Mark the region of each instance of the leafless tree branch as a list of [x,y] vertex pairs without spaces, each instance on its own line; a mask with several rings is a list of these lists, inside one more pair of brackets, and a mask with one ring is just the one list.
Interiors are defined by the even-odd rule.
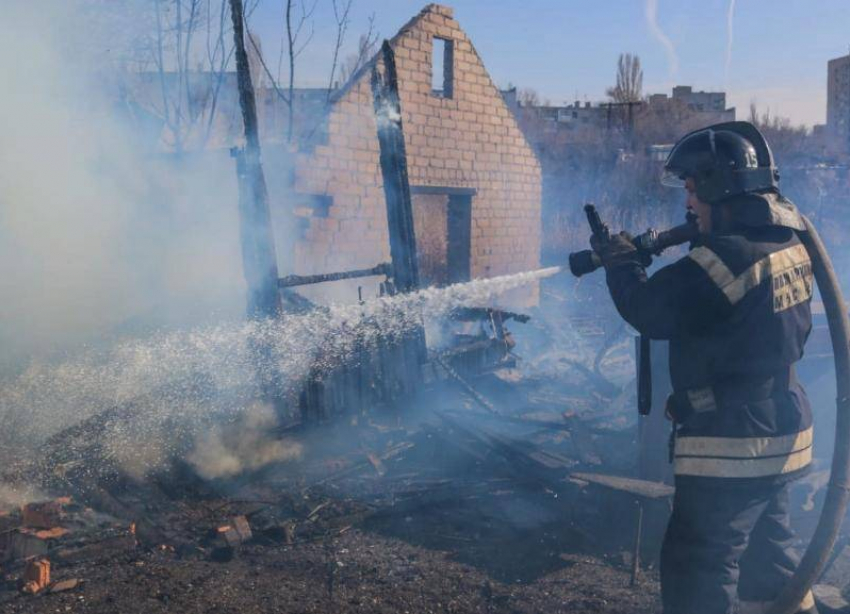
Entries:
[[349,14],[354,0],[346,0],[344,5],[338,4],[337,0],[332,0],[334,16],[337,26],[337,32],[328,85],[326,99],[329,104],[331,96],[334,89],[334,79],[338,65],[340,51],[350,22]]
[[642,94],[642,87],[643,73],[639,56],[628,53],[619,55],[616,82],[614,87],[609,88],[606,92],[609,97],[615,102],[635,102],[641,100]]
[[377,44],[379,36],[374,27],[375,15],[373,12],[369,17],[367,32],[360,36],[357,53],[348,57],[340,66],[339,81],[342,84],[347,84],[354,74],[358,72],[377,51]]
[[278,84],[267,65],[263,56],[255,41],[253,36],[249,35],[248,38],[256,54],[265,73],[269,79],[275,92],[282,101],[287,105],[291,104],[290,100],[281,89]]

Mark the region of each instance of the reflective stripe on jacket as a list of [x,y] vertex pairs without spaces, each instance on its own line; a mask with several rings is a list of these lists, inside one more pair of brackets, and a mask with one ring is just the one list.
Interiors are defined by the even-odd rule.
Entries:
[[802,357],[804,344],[811,328],[810,302],[813,288],[811,261],[795,233],[786,227],[769,226],[707,236],[685,257],[648,277],[638,263],[628,263],[608,271],[608,286],[620,314],[641,333],[657,339],[670,339],[670,369],[674,393],[670,404],[677,423],[674,469],[677,475],[716,478],[759,478],[794,475],[811,463],[812,430],[811,411],[804,391],[793,376],[793,364]]

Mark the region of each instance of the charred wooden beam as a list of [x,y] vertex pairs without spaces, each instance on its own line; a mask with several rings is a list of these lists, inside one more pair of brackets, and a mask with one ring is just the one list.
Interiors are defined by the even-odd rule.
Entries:
[[392,265],[388,263],[383,263],[371,268],[340,272],[310,275],[290,275],[283,277],[278,280],[278,287],[283,288],[314,284],[355,278],[384,275],[389,276],[392,271]]
[[385,40],[380,51],[384,66],[384,75],[378,71],[377,63],[373,68],[371,81],[380,150],[380,161],[386,202],[390,247],[395,286],[399,292],[410,292],[419,288],[419,276],[413,220],[411,194],[409,182],[397,75],[394,54],[389,42]]
[[434,361],[441,366],[452,379],[458,382],[477,403],[489,412],[499,415],[501,414],[490,401],[484,395],[479,392],[466,380],[459,374],[439,355],[434,355]]
[[512,319],[520,323],[527,323],[532,318],[529,315],[487,307],[460,307],[452,310],[449,315],[450,319],[461,321],[472,321],[484,319],[490,319],[494,314],[499,316],[503,322]]
[[[395,58],[389,41],[384,40],[381,51],[383,74],[379,72],[377,63],[373,66],[371,83],[379,144],[381,169],[386,203],[392,269],[395,291],[403,293],[416,291],[420,285],[410,186],[409,181]],[[401,383],[405,391],[413,392],[421,379],[421,366],[427,359],[424,329],[420,328],[412,332],[401,344]]]

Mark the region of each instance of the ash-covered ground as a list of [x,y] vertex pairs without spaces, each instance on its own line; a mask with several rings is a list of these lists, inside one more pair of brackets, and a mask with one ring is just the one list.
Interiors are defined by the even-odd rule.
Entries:
[[[4,612],[603,612],[644,613],[659,611],[656,561],[670,498],[651,492],[642,496],[588,482],[575,474],[592,473],[635,477],[638,454],[632,337],[598,298],[599,287],[577,287],[560,277],[544,284],[541,304],[527,324],[511,324],[518,360],[468,379],[476,394],[451,378],[434,382],[402,407],[377,409],[279,433],[264,411],[248,410],[243,415],[260,417],[231,421],[206,438],[194,439],[190,454],[137,471],[115,452],[99,414],[52,436],[38,449],[37,461],[6,469],[0,546],[4,559],[0,601]],[[795,516],[802,529],[811,526],[822,493],[818,475],[798,489]],[[51,583],[33,595],[22,591],[28,560],[50,559]],[[843,538],[824,581],[843,588],[846,583],[847,540]],[[638,500],[643,506],[639,572],[632,582]],[[107,421],[123,422],[145,405],[105,414]]]
[[[272,436],[256,434],[275,425],[266,421],[236,421],[192,449],[195,456],[176,458],[149,471],[132,471],[110,443],[96,439],[113,431],[99,428],[100,414],[52,436],[37,452],[38,461],[6,470],[5,513],[0,518],[5,559],[0,600],[8,612],[88,611],[95,612],[442,612],[649,612],[657,609],[654,556],[667,502],[649,504],[644,524],[643,565],[635,586],[629,586],[635,517],[634,498],[571,478],[571,474],[584,471],[632,475],[635,452],[631,341],[624,331],[612,330],[598,312],[580,318],[559,307],[570,288],[552,284],[529,323],[511,325],[520,361],[478,376],[471,382],[488,407],[451,379],[432,383],[402,408],[386,408]],[[28,557],[51,560],[51,585],[32,596],[20,591]],[[222,471],[228,454],[245,459],[236,441],[255,452],[275,440],[291,452]],[[44,520],[21,514],[21,505],[64,497]],[[250,537],[223,535],[241,516],[248,522]],[[106,420],[122,422],[130,411],[107,413]],[[78,580],[75,586],[51,593],[64,580]],[[609,346],[595,371],[594,362],[602,346]],[[214,451],[197,458],[210,445]]]

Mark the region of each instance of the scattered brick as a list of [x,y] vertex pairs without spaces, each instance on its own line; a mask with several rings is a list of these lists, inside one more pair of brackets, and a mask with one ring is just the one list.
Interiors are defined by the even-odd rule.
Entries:
[[30,594],[34,594],[46,588],[50,583],[50,561],[46,559],[32,560],[28,563],[24,571],[22,580],[23,584],[23,591]]
[[44,540],[57,539],[67,535],[70,531],[62,527],[54,527],[54,528],[42,530],[35,531],[31,531],[30,533],[40,539]]

